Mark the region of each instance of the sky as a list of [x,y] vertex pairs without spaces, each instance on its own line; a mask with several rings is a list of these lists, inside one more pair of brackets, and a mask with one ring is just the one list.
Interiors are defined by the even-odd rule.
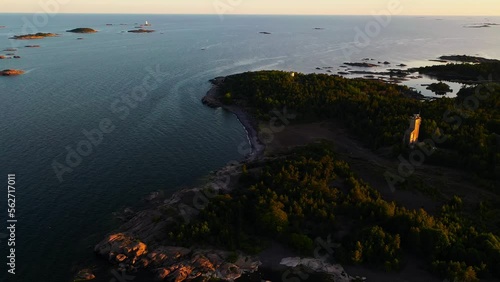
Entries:
[[35,13],[39,12],[66,13],[103,13],[188,14],[294,14],[330,15],[370,15],[374,13],[385,14],[412,15],[450,15],[487,16],[500,16],[500,0],[0,0],[0,13]]

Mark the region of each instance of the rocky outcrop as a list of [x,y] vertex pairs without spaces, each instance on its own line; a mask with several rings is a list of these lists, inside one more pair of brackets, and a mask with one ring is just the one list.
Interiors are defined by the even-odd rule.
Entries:
[[225,77],[218,77],[209,81],[213,84],[213,86],[208,92],[201,100],[203,104],[208,106],[212,108],[218,108],[223,106],[223,104],[216,96],[219,89],[222,84],[223,84]]
[[232,189],[240,174],[242,163],[227,166],[212,174],[210,181],[202,186],[178,191],[168,199],[162,200],[159,193],[153,193],[145,199],[151,208],[138,212],[134,212],[126,208],[122,215],[126,222],[120,227],[120,231],[109,235],[96,245],[94,249],[97,254],[105,258],[119,270],[131,273],[142,270],[147,270],[153,272],[158,280],[183,281],[199,277],[207,281],[210,277],[230,281],[239,277],[244,273],[256,271],[261,263],[258,259],[246,256],[239,255],[236,262],[230,262],[230,257],[235,257],[231,253],[223,251],[192,247],[188,248],[173,246],[173,242],[169,241],[166,235],[172,224],[184,223],[189,221],[203,209],[203,199],[207,189],[211,190],[210,195],[215,195],[227,193]]
[[95,246],[95,252],[102,256],[107,257],[109,261],[117,266],[119,271],[126,271],[132,273],[142,269],[148,269],[154,273],[158,281],[185,281],[201,277],[203,282],[212,279],[219,279],[231,281],[240,277],[243,273],[256,271],[261,263],[257,260],[247,256],[239,255],[237,260],[233,263],[227,261],[232,253],[215,250],[209,250],[193,249],[171,246],[159,246],[149,249],[147,245],[139,240],[125,233],[119,233],[110,235]]
[[328,274],[333,277],[333,281],[340,282],[349,282],[353,280],[353,277],[351,277],[346,273],[341,265],[335,264],[331,264],[323,260],[319,259],[311,258],[290,257],[288,258],[283,258],[280,264],[288,267],[295,268],[300,268],[298,267],[306,268],[310,272],[315,272],[319,273]]
[[82,270],[81,270],[76,274],[74,280],[72,281],[87,281],[95,279],[95,275],[93,274],[92,270],[88,269],[84,269]]
[[23,70],[7,69],[6,70],[0,71],[0,76],[14,76],[21,75],[25,73]]

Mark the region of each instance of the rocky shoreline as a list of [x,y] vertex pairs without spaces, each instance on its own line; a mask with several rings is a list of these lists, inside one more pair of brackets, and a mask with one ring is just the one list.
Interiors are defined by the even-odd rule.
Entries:
[[213,174],[209,182],[202,186],[181,190],[175,193],[168,199],[161,199],[160,193],[154,193],[147,197],[149,209],[133,213],[129,208],[124,213],[125,222],[116,233],[110,234],[95,246],[94,250],[96,254],[106,259],[120,271],[125,271],[132,274],[144,270],[154,273],[157,281],[171,280],[176,281],[183,281],[201,277],[208,279],[213,278],[231,281],[240,277],[245,273],[250,273],[256,271],[261,263],[257,258],[225,251],[195,246],[188,248],[177,246],[166,238],[169,227],[178,222],[188,222],[197,215],[202,208],[197,202],[200,197],[204,197],[205,190],[210,188],[221,194],[229,192],[232,188],[231,182],[238,177],[241,171],[241,165],[228,165]]
[[[127,208],[120,216],[125,222],[116,232],[110,234],[95,246],[94,250],[96,254],[106,259],[120,271],[131,273],[145,270],[154,273],[158,281],[168,280],[183,281],[200,277],[208,279],[214,278],[229,281],[233,281],[246,273],[251,273],[257,271],[261,263],[256,257],[247,256],[243,254],[194,246],[187,248],[176,246],[174,242],[169,242],[166,235],[169,227],[181,220],[187,222],[196,216],[202,208],[197,202],[200,197],[204,197],[206,189],[216,190],[216,194],[228,193],[235,187],[234,183],[240,177],[242,164],[259,159],[264,150],[264,146],[258,141],[257,132],[253,126],[254,122],[244,110],[235,106],[222,105],[216,96],[220,84],[224,78],[212,80],[213,86],[204,98],[202,102],[212,107],[222,107],[236,115],[247,131],[251,143],[252,151],[243,162],[226,166],[212,174],[208,183],[198,187],[180,190],[167,199],[162,200],[159,193],[154,193],[147,197],[148,209],[136,213]],[[83,272],[89,278],[94,276],[89,269],[85,269],[76,274],[76,279],[81,279]]]
[[219,98],[220,95],[219,90],[225,79],[225,77],[217,77],[217,78],[210,80],[212,87],[202,99],[202,103],[212,108],[221,108],[225,110],[234,114],[246,130],[248,138],[251,148],[251,153],[245,158],[249,161],[256,160],[263,155],[265,149],[265,145],[260,141],[256,128],[258,128],[258,122],[250,116],[246,110],[239,106],[233,105],[227,105],[221,102]]
[[[251,145],[252,151],[243,162],[230,164],[211,174],[208,183],[192,188],[180,190],[167,199],[163,199],[160,193],[153,193],[146,198],[149,208],[138,212],[126,209],[120,216],[125,222],[117,231],[108,235],[95,246],[94,250],[96,254],[108,260],[118,271],[124,271],[131,274],[141,271],[148,271],[154,274],[156,281],[188,281],[196,278],[206,282],[212,279],[219,279],[225,281],[233,281],[245,274],[258,271],[259,267],[272,271],[283,271],[287,269],[307,269],[308,273],[314,273],[330,275],[337,281],[352,281],[352,277],[348,276],[341,266],[310,258],[291,257],[277,254],[279,267],[274,264],[263,265],[258,257],[246,255],[240,252],[231,252],[203,246],[180,247],[167,238],[169,227],[180,222],[186,224],[198,214],[206,205],[200,205],[200,199],[210,198],[214,195],[225,194],[236,188],[241,174],[243,165],[251,164],[256,166],[263,165],[263,155],[265,147],[259,140],[256,128],[257,122],[241,107],[233,105],[225,105],[219,99],[219,90],[225,78],[221,77],[211,80],[213,86],[201,100],[204,104],[213,108],[220,107],[236,115],[247,131]],[[75,281],[85,276],[91,280],[95,278],[91,270],[86,268],[76,274]]]

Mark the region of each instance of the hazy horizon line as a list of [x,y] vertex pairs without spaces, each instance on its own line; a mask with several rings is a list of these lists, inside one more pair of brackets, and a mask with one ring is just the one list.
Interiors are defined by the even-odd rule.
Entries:
[[[43,13],[46,14],[54,15],[61,14],[94,15],[195,15],[218,16],[222,15],[215,13],[205,14],[207,13],[113,13],[105,12],[107,13],[94,12],[90,13],[86,12],[78,13],[80,12],[59,12],[57,13]],[[281,14],[263,13],[259,14],[243,13],[227,13],[222,16],[374,16],[374,14]],[[401,17],[411,16],[426,17],[500,17],[500,15],[460,15],[438,14],[434,15],[422,14],[402,14],[398,15],[384,14],[380,14],[384,16]],[[40,13],[42,12],[0,12],[0,14],[31,14]]]

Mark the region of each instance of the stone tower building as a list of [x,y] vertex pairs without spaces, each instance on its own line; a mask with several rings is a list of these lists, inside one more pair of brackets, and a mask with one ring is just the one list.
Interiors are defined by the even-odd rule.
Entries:
[[422,120],[419,114],[414,114],[410,119],[410,124],[408,129],[405,133],[404,140],[405,144],[410,145],[414,145],[418,140],[421,121]]

